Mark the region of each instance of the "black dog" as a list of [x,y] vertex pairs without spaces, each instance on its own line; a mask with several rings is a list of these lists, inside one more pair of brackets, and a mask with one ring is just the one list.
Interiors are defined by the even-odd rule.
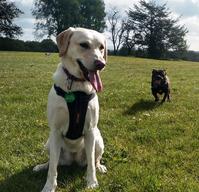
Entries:
[[164,92],[164,95],[162,101],[160,102],[164,103],[167,97],[167,101],[170,101],[170,84],[168,76],[166,75],[166,71],[164,70],[159,70],[153,69],[152,72],[152,76],[151,87],[152,93],[155,98],[155,101],[159,101],[158,93],[159,94],[163,94]]

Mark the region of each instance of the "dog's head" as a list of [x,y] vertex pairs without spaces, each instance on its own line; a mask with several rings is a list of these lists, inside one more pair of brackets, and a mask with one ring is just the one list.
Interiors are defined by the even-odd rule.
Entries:
[[162,85],[166,82],[166,70],[159,70],[153,69],[152,72],[152,87],[156,88],[161,86]]
[[83,28],[69,28],[59,34],[56,38],[60,57],[62,57],[62,61],[66,63],[71,64],[73,69],[76,69],[75,73],[76,73],[80,76],[86,80],[90,81],[92,85],[96,91],[102,91],[102,83],[99,75],[99,71],[103,69],[105,66],[107,58],[106,40],[102,34],[96,31]]

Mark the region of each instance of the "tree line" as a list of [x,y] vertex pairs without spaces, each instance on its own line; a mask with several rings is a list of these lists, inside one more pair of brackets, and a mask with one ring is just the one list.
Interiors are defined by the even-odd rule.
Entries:
[[16,7],[14,3],[7,0],[0,0],[0,50],[8,50],[39,51],[53,52],[57,50],[55,43],[51,40],[50,42],[50,37],[55,36],[62,31],[71,26],[76,27],[84,27],[93,29],[102,32],[106,29],[110,32],[113,48],[114,49],[108,52],[115,55],[127,55],[159,59],[190,59],[198,60],[198,52],[189,51],[185,37],[188,32],[187,28],[179,23],[180,18],[174,19],[170,11],[165,4],[161,5],[152,0],[151,1],[141,0],[122,15],[117,8],[113,8],[108,11],[108,13],[105,13],[105,5],[103,0],[35,0],[34,7],[32,11],[33,16],[36,18],[36,29],[35,34],[39,37],[47,35],[49,39],[44,40],[41,42],[30,41],[24,42],[19,40],[13,39],[22,34],[21,28],[13,24],[13,19],[24,13]]
[[36,41],[24,41],[16,39],[6,38],[0,37],[0,50],[3,51],[15,51],[40,52],[58,52],[57,46],[53,40],[49,39],[45,39],[40,42]]

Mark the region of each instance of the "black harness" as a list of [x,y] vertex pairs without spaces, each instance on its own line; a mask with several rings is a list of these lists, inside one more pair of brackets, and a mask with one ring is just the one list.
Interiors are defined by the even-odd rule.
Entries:
[[67,132],[65,136],[66,138],[74,140],[77,139],[83,135],[83,131],[85,120],[87,110],[89,101],[93,99],[95,97],[95,93],[89,94],[89,95],[84,92],[80,91],[70,92],[66,92],[62,89],[54,84],[54,88],[56,92],[56,94],[64,98],[67,104],[69,112],[69,127]]

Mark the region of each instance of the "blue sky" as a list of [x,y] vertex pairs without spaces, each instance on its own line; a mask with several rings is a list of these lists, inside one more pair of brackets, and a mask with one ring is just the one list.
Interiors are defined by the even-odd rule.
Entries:
[[[173,16],[176,17],[181,16],[180,20],[180,24],[185,25],[189,32],[188,33],[186,37],[189,47],[190,51],[191,50],[199,51],[199,0],[155,0],[158,4],[162,4],[166,3],[170,11],[172,11]],[[15,2],[18,8],[22,10],[25,13],[15,20],[15,23],[22,27],[24,34],[19,38],[26,41],[29,40],[39,40],[34,37],[34,26],[35,20],[31,14],[31,9],[33,8],[33,4],[34,0],[11,0],[9,1]],[[138,2],[140,0],[120,0],[122,1],[114,0],[104,0],[107,10],[111,5],[116,7],[120,10],[124,12],[124,11],[129,9],[127,8],[133,7],[133,4]],[[107,38],[109,37],[108,33],[106,33]]]

